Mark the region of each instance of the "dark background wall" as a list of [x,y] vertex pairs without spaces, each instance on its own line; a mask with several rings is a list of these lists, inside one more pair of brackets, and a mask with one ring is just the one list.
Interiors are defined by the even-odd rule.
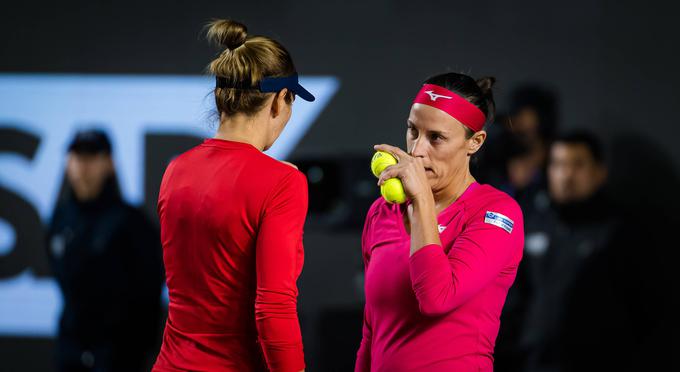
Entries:
[[[563,128],[588,127],[606,139],[613,154],[612,179],[619,180],[618,197],[674,206],[678,203],[674,188],[662,185],[677,185],[680,159],[678,119],[680,111],[679,33],[676,18],[680,7],[676,2],[592,1],[404,1],[324,2],[304,0],[289,2],[149,2],[91,1],[59,2],[4,2],[0,17],[0,72],[51,72],[169,74],[200,74],[216,51],[208,46],[200,31],[204,23],[215,16],[243,21],[252,33],[273,36],[288,46],[302,75],[336,75],[342,83],[339,91],[291,156],[302,161],[321,158],[356,158],[369,160],[374,143],[384,142],[403,145],[406,114],[413,96],[426,76],[445,71],[464,71],[476,77],[493,74],[498,80],[496,93],[499,110],[507,107],[509,92],[520,83],[539,82],[553,88],[560,98],[559,123]],[[339,230],[311,223],[306,230],[307,263],[300,284],[302,295],[300,301],[309,370],[316,370],[324,348],[322,339],[335,331],[322,322],[330,310],[350,325],[356,324],[353,311],[359,308],[362,297],[356,273],[361,270],[357,226]],[[49,363],[50,341],[8,338],[0,340],[0,360],[12,370],[43,370]],[[355,210],[349,203],[349,213],[363,217],[365,210]]]
[[536,1],[505,2],[501,1],[470,2],[434,0],[422,3],[410,1],[321,2],[303,0],[291,2],[176,2],[124,4],[112,1],[50,2],[43,6],[30,2],[6,4],[0,23],[2,59],[0,65],[2,71],[183,74],[200,74],[215,51],[202,39],[201,26],[212,17],[230,17],[243,21],[251,32],[277,37],[290,49],[302,74],[334,74],[342,80],[342,88],[334,101],[300,145],[297,154],[321,154],[331,152],[367,153],[375,141],[402,143],[402,125],[415,89],[430,74],[448,70],[469,72],[472,76],[492,75],[498,78],[497,95],[501,108],[509,90],[519,82],[541,81],[555,88],[561,96],[561,123],[566,126],[590,126],[608,135],[632,130],[656,141],[676,159],[680,158],[680,147],[673,145],[680,94],[675,86],[680,80],[678,45],[680,36],[675,23],[678,6],[675,2],[593,1],[550,2]]

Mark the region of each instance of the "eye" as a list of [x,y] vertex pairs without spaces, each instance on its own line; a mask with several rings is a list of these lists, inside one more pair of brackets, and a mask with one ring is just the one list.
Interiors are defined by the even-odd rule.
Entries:
[[418,137],[418,133],[417,129],[413,126],[412,125],[408,125],[408,131],[410,135],[414,138],[416,138]]
[[443,139],[444,138],[440,135],[436,133],[433,133],[429,135],[430,141],[435,142]]

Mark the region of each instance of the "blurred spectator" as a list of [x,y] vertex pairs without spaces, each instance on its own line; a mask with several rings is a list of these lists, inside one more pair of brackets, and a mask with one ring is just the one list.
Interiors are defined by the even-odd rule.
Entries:
[[484,165],[478,168],[485,171],[479,178],[484,182],[492,184],[511,195],[520,205],[524,211],[526,205],[530,204],[533,198],[546,187],[545,171],[548,147],[556,130],[557,104],[556,95],[547,88],[536,85],[524,85],[515,89],[511,96],[510,109],[508,115],[500,115],[497,120],[500,126],[490,128],[489,140],[498,145],[488,145],[480,160]]
[[540,85],[531,84],[521,86],[514,90],[511,97],[511,106],[510,117],[513,131],[520,136],[526,138],[531,142],[543,142],[552,139],[557,129],[557,99],[556,94],[549,89]]
[[48,230],[48,256],[52,270],[62,292],[64,305],[60,320],[57,344],[58,371],[138,371],[147,367],[156,342],[161,313],[160,303],[162,279],[162,266],[158,232],[142,213],[122,200],[111,155],[111,145],[105,133],[95,130],[78,132],[69,147],[64,186]]
[[516,146],[525,148],[521,156],[509,157],[506,167],[507,177],[507,189],[522,207],[527,204],[539,192],[545,188],[545,171],[548,149],[556,128],[556,97],[549,89],[535,85],[527,85],[516,88],[511,99],[511,111],[505,126],[515,137]]
[[515,285],[510,291],[501,323],[497,353],[497,371],[530,371],[649,370],[650,366],[665,367],[668,361],[657,354],[670,346],[672,337],[664,329],[670,326],[670,270],[665,269],[657,249],[662,243],[644,221],[636,221],[633,214],[625,214],[610,203],[604,192],[607,171],[601,144],[593,135],[586,132],[573,132],[556,139],[551,147],[548,169],[548,194],[539,193],[530,206],[533,210],[525,221],[526,238],[524,256]]

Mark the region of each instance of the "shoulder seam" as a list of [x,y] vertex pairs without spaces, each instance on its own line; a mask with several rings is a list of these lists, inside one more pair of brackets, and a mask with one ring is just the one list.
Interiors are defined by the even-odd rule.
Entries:
[[262,204],[261,209],[259,215],[261,220],[264,216],[265,208],[271,200],[273,195],[280,185],[284,182],[291,177],[298,175],[298,174],[306,178],[303,173],[296,169],[287,165],[282,164],[290,168],[290,171],[282,175],[280,179],[278,179],[276,183],[271,187],[266,196]]

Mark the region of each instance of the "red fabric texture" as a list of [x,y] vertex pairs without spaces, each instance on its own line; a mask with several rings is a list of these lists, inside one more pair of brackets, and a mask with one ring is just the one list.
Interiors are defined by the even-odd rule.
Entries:
[[161,186],[158,204],[167,284],[169,291],[169,313],[161,349],[153,371],[299,371],[305,368],[302,342],[296,307],[298,291],[296,283],[303,265],[302,236],[308,201],[306,178],[301,172],[264,154],[249,144],[215,139],[211,139],[174,159],[166,170]]

